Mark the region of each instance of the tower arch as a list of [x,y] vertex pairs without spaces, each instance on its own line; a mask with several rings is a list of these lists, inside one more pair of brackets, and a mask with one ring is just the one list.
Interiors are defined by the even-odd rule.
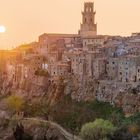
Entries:
[[93,36],[97,35],[97,24],[95,24],[95,16],[96,12],[94,12],[94,3],[92,2],[85,2],[84,5],[84,11],[82,13],[82,20],[83,18],[82,22],[79,32],[80,35],[83,36]]

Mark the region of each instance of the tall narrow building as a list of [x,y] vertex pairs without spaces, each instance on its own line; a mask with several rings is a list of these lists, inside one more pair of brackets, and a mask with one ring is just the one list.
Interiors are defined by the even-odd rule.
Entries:
[[79,33],[81,36],[93,36],[97,35],[97,24],[95,24],[95,16],[96,12],[94,10],[94,3],[92,2],[85,2],[84,5],[84,11],[82,13],[82,23],[80,28]]

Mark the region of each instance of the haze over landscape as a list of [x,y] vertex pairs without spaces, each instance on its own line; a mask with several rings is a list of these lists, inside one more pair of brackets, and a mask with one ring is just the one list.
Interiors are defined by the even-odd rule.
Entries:
[[139,6],[140,4],[139,0],[132,1],[132,0],[70,0],[14,0],[10,1],[6,0],[1,0],[0,7],[0,140],[140,140],[140,32],[139,28],[140,22]]
[[[58,1],[50,0],[26,0],[22,1],[14,0],[11,1],[7,0],[1,0],[0,9],[0,25],[4,25],[6,28],[6,32],[0,34],[0,48],[5,49],[21,44],[31,42],[36,40],[39,35],[45,32],[50,33],[76,33],[80,27],[81,17],[81,13],[78,11],[82,11],[83,7],[84,0],[56,0]],[[94,0],[95,4],[95,10],[97,11],[96,20],[98,24],[98,34],[119,35],[125,35],[123,36],[129,35],[133,32],[139,32],[140,18],[139,10],[140,0],[131,1],[133,0],[120,0],[114,1],[110,0],[104,1],[106,0]]]

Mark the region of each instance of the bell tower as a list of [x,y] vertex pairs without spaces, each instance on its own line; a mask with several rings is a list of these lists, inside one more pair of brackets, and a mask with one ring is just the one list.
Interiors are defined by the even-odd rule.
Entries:
[[96,12],[94,10],[94,3],[92,2],[85,2],[84,5],[84,11],[82,13],[82,23],[80,27],[79,34],[82,36],[93,36],[97,35],[97,24],[95,24],[95,16]]

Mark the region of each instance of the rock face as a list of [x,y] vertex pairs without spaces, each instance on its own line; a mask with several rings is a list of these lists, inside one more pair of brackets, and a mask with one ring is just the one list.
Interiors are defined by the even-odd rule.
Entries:
[[49,125],[48,127],[41,125],[38,123],[34,122],[24,121],[22,126],[19,124],[16,125],[13,131],[12,128],[8,129],[10,128],[5,129],[5,132],[3,136],[1,137],[0,138],[2,138],[2,140],[67,140],[59,130],[53,126]]
[[109,102],[111,104],[122,108],[125,114],[130,115],[136,112],[139,112],[140,110],[140,87],[139,82],[137,83],[129,83],[115,82],[109,81],[111,82],[105,81],[98,81],[88,78],[90,79],[85,79],[84,81],[80,82],[76,81],[75,78],[73,78],[68,81],[65,87],[64,94],[68,94],[70,93],[73,99],[75,99],[79,101],[83,100],[86,101],[93,100],[97,99],[97,100],[105,102]]
[[139,112],[140,110],[140,96],[139,83],[125,83],[113,82],[115,83],[103,81],[101,82],[100,82],[98,87],[96,91],[97,91],[96,96],[98,100],[111,103],[112,104],[119,107],[123,107],[122,108],[125,114],[130,115],[136,112]]
[[139,83],[132,83],[124,82],[126,83],[120,82],[115,82],[103,80],[94,80],[91,78],[86,78],[86,76],[83,80],[79,81],[76,77],[72,75],[68,75],[68,76],[64,78],[60,77],[54,80],[43,85],[36,85],[34,82],[30,81],[25,81],[19,85],[17,86],[12,85],[12,83],[6,83],[6,76],[4,76],[0,86],[1,90],[1,93],[5,93],[6,94],[10,93],[14,93],[20,96],[22,96],[28,100],[36,99],[39,100],[43,99],[50,106],[55,104],[63,95],[67,95],[70,94],[72,98],[73,99],[79,101],[95,100],[96,99],[100,101],[108,102],[112,104],[123,108],[124,112],[127,114],[132,114],[136,112],[140,111],[140,102],[139,104],[140,96],[140,87]]
[[36,140],[44,140],[46,136],[46,129],[37,127],[38,128],[35,128],[34,132],[32,134],[33,138],[31,139]]
[[52,127],[53,128],[49,128],[46,134],[46,139],[49,140],[66,140],[66,139],[57,129]]
[[59,130],[53,127],[48,128],[48,130],[47,130],[43,128],[38,128],[40,127],[36,128],[35,129],[32,135],[33,135],[32,140],[66,140],[64,136],[59,132]]
[[83,100],[81,101],[86,101],[95,100],[95,96],[96,82],[94,80],[90,79],[87,80],[87,79],[78,85],[76,90],[72,92],[72,98],[77,100],[79,101]]

